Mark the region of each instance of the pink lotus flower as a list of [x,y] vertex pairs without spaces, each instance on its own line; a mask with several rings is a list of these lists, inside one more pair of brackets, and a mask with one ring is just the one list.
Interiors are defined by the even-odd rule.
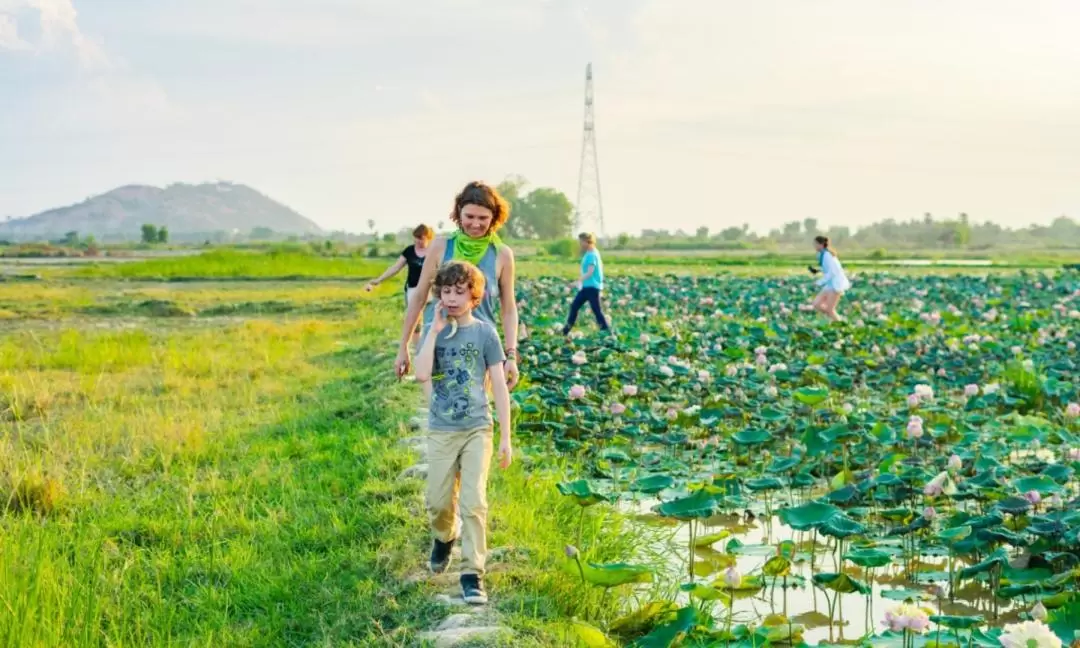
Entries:
[[666,413],[666,417],[670,420],[674,420],[678,418],[679,413],[677,409],[673,408],[669,408]]
[[650,336],[647,334],[641,334],[639,338],[640,343],[644,344],[648,344],[651,340]]
[[674,376],[674,371],[670,366],[664,365],[659,368],[659,372],[665,377],[670,378]]
[[610,410],[612,415],[618,416],[622,414],[626,411],[626,407],[622,404],[617,402],[610,405]]
[[1065,411],[1065,416],[1068,418],[1076,418],[1080,417],[1080,403],[1072,402],[1066,406]]
[[571,360],[573,364],[578,366],[587,364],[588,360],[586,355],[584,351],[578,351],[572,356]]
[[937,372],[937,376],[940,377],[946,377],[947,375],[947,371],[943,368],[939,368]]
[[923,518],[928,520],[932,520],[936,518],[937,514],[935,508],[932,506],[928,506],[923,509],[922,514]]
[[638,395],[638,387],[635,385],[625,385],[622,391],[625,396],[632,397]]
[[1029,502],[1033,505],[1038,505],[1041,501],[1041,496],[1039,492],[1035,490],[1032,490],[1024,493],[1023,497]]
[[960,457],[956,454],[952,454],[949,459],[947,466],[949,470],[957,471],[962,468],[962,461]]
[[768,364],[768,361],[765,355],[757,355],[755,359],[755,363],[759,366],[764,366]]
[[734,364],[728,364],[725,368],[725,375],[728,377],[733,377],[737,376],[738,372],[738,367]]
[[697,377],[699,381],[704,383],[709,381],[711,378],[711,374],[706,370],[698,370]]
[[914,415],[909,418],[906,430],[908,435],[913,438],[917,439],[922,437],[924,432],[923,427],[923,421],[921,417]]
[[913,408],[918,407],[920,403],[920,397],[916,394],[910,394],[907,398],[907,404],[909,408]]
[[1066,454],[1067,458],[1071,461],[1080,461],[1080,448],[1070,448]]
[[934,393],[932,387],[927,384],[917,384],[914,389],[913,393],[921,400],[932,400],[934,397]]
[[569,390],[569,398],[572,400],[577,400],[583,398],[586,394],[586,388],[581,385],[573,385]]
[[920,634],[926,631],[929,627],[929,612],[912,604],[905,603],[889,610],[885,613],[884,625],[894,632],[901,632],[908,631]]
[[970,397],[977,396],[979,392],[979,388],[977,384],[969,384],[964,387],[964,392],[965,396]]

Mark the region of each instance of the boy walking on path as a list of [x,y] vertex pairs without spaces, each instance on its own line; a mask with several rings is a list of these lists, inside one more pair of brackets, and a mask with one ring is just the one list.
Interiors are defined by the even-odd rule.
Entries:
[[572,302],[568,320],[563,330],[563,334],[567,335],[574,326],[580,309],[584,304],[588,303],[595,317],[600,330],[606,333],[610,328],[601,308],[600,298],[603,288],[604,276],[602,259],[599,252],[596,248],[596,239],[594,234],[588,233],[583,233],[578,236],[580,249],[583,254],[581,264],[581,275],[578,281],[579,291]]
[[455,520],[460,505],[462,562],[460,581],[465,602],[473,604],[487,603],[487,596],[482,583],[486,561],[487,479],[493,448],[493,423],[486,385],[493,391],[500,429],[499,464],[505,470],[511,463],[510,399],[503,367],[505,356],[498,334],[492,325],[472,316],[472,312],[484,294],[485,277],[472,263],[453,261],[440,268],[434,282],[437,303],[431,329],[416,359],[416,378],[421,382],[432,381],[429,424],[426,502],[434,537],[429,566],[434,573],[444,573],[449,567],[451,550],[455,541]]

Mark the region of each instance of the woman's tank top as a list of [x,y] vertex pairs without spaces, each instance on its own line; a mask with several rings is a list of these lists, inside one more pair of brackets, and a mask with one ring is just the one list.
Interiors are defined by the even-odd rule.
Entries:
[[[485,289],[479,305],[473,311],[474,316],[489,323],[499,331],[500,326],[497,320],[499,308],[499,287],[497,277],[497,267],[498,249],[493,243],[488,248],[477,265],[485,278]],[[423,337],[425,337],[434,318],[434,305],[437,299],[429,298],[424,311]],[[454,240],[448,238],[442,260],[441,265],[453,260],[454,246]]]

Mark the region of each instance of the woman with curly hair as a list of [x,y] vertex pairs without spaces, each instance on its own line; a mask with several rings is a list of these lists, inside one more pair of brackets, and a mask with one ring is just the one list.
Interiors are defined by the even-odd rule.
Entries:
[[415,292],[409,300],[401,335],[399,349],[395,362],[395,371],[400,379],[412,368],[408,342],[423,310],[425,323],[421,339],[425,338],[434,319],[434,302],[431,298],[431,289],[439,267],[450,261],[467,261],[478,267],[485,276],[485,290],[479,305],[473,311],[474,316],[498,327],[501,318],[506,358],[505,371],[508,386],[513,389],[519,378],[517,360],[518,318],[515,289],[515,262],[512,250],[501,241],[496,231],[509,219],[510,205],[493,187],[481,182],[470,182],[455,198],[450,219],[459,229],[447,237],[437,237],[429,247]]

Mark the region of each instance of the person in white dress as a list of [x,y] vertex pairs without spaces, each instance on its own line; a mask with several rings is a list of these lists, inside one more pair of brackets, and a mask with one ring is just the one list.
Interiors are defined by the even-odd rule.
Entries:
[[813,273],[823,275],[815,282],[821,289],[813,302],[814,309],[831,321],[838,321],[843,318],[837,314],[836,310],[841,296],[852,286],[834,250],[829,248],[829,239],[825,236],[816,236],[814,241],[817,252],[820,270],[811,267]]

